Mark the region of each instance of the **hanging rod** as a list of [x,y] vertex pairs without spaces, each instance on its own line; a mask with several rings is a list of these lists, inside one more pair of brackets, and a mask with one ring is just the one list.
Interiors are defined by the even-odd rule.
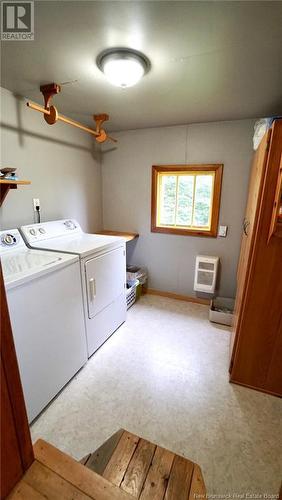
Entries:
[[94,136],[97,142],[101,143],[106,141],[108,139],[114,142],[117,142],[117,140],[107,134],[105,130],[101,128],[103,122],[109,119],[109,115],[105,114],[95,115],[93,117],[96,123],[96,130],[95,130],[65,116],[58,113],[57,109],[54,105],[49,106],[50,101],[53,95],[60,92],[60,86],[57,84],[51,84],[40,87],[40,89],[43,94],[45,103],[45,107],[37,104],[30,101],[27,102],[27,106],[32,109],[39,112],[43,113],[45,121],[49,124],[52,125],[58,121],[61,121],[65,123],[80,129]]
[[[71,125],[89,133],[97,137],[100,134],[95,131],[95,130],[85,126],[77,122],[62,115],[58,114],[57,116],[57,120]],[[49,110],[35,103],[28,101],[27,104],[28,107],[49,116],[51,115],[51,108],[55,108],[52,105]]]

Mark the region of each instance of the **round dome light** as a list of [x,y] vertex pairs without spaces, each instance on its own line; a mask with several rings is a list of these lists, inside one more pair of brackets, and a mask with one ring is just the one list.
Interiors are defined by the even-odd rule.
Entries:
[[117,48],[115,49],[110,49],[103,52],[97,57],[97,65],[101,71],[105,74],[110,83],[116,86],[124,88],[133,86],[150,70],[150,63],[147,57],[141,53],[131,49],[121,48]]

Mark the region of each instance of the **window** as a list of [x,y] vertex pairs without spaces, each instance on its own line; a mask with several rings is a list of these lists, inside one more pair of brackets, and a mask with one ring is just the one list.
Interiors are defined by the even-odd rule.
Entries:
[[217,237],[217,232],[220,201],[221,184],[223,165],[217,164],[203,165],[182,165],[152,166],[152,210],[151,231],[158,232],[187,235],[191,235]]

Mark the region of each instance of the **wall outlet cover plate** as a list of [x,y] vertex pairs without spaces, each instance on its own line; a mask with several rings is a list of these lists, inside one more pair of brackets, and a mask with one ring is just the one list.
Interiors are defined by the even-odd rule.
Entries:
[[40,200],[36,198],[33,198],[33,207],[35,212],[37,211],[36,209],[37,205],[40,209]]

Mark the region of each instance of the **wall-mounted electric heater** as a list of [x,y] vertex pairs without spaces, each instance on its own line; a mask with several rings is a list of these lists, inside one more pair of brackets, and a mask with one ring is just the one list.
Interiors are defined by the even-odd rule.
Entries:
[[219,261],[219,257],[209,256],[197,256],[196,259],[195,275],[194,282],[194,290],[207,293],[214,293],[215,290],[217,274]]

